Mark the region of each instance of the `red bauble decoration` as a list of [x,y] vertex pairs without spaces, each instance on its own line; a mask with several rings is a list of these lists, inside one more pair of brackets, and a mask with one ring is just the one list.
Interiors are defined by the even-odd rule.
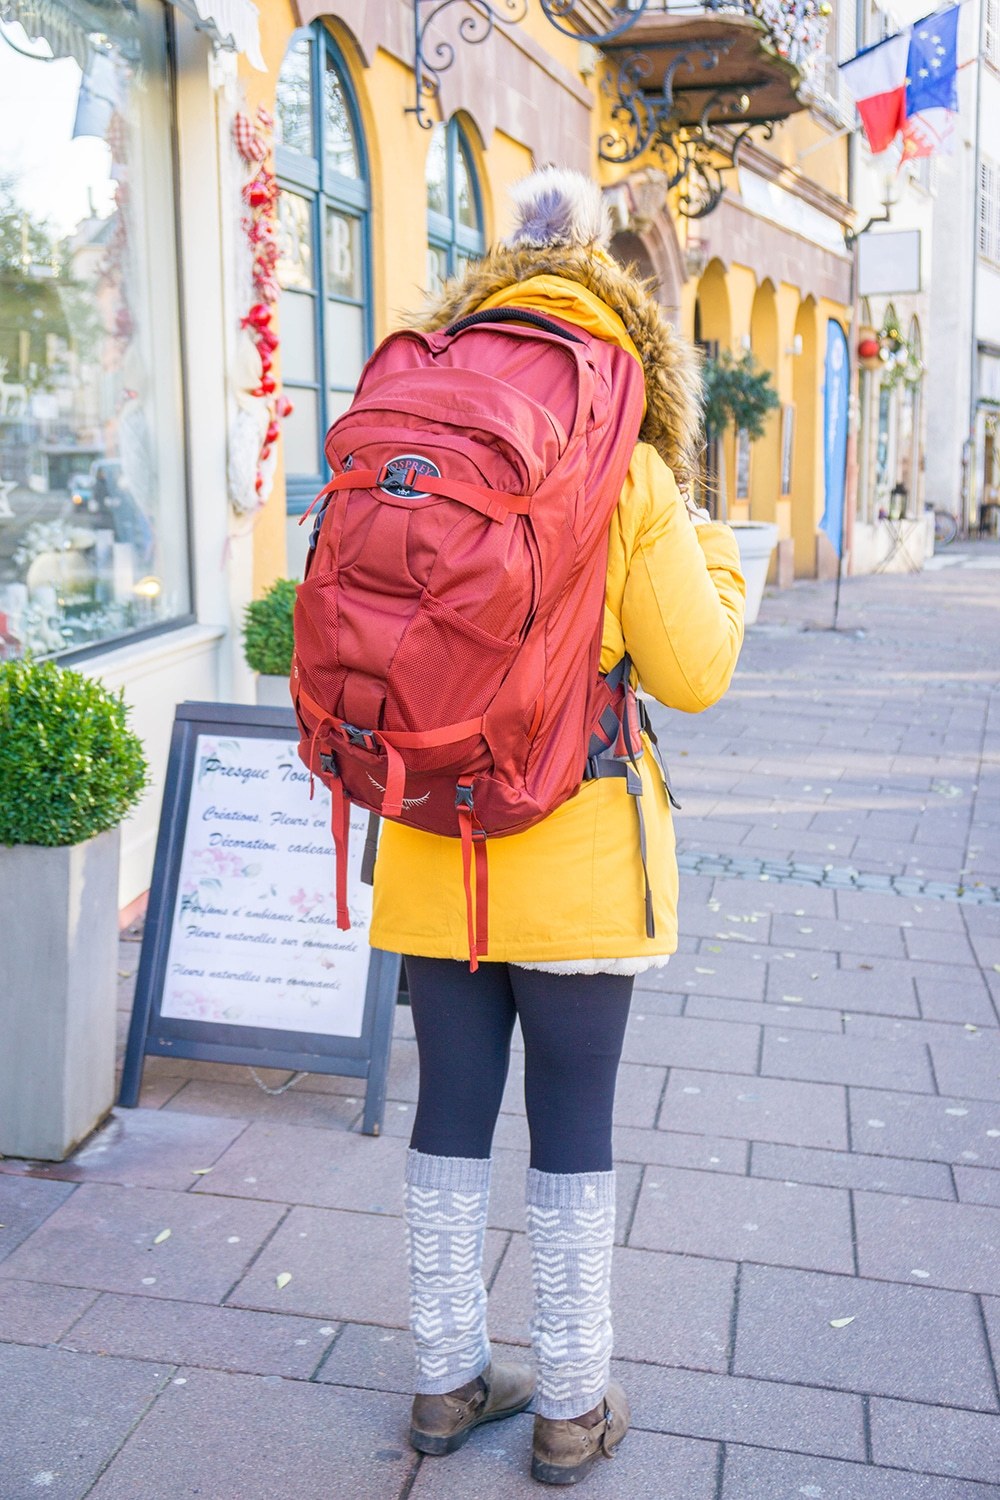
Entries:
[[[271,372],[279,339],[272,325],[275,304],[280,296],[280,286],[275,273],[279,252],[277,237],[276,208],[279,191],[274,173],[268,166],[260,165],[252,179],[242,188],[242,196],[250,211],[241,222],[251,253],[251,276],[256,300],[241,321],[241,326],[249,329],[261,360],[261,379],[252,394],[267,401],[269,420],[259,453],[255,490],[262,497],[264,480],[260,465],[268,459],[280,434],[281,421],[293,411],[292,403],[282,395],[276,395],[278,383]],[[240,153],[246,162],[263,163],[270,156],[273,119],[262,107],[257,110],[255,125],[245,116],[239,114],[234,125],[234,137]]]

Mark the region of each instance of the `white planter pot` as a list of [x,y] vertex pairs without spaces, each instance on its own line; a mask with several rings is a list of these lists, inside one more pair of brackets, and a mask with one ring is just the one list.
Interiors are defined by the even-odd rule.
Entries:
[[292,706],[288,676],[259,674],[256,681],[256,700],[258,706],[289,708]]
[[746,521],[730,523],[736,537],[739,549],[742,569],[746,582],[746,601],[745,624],[750,625],[757,621],[771,556],[778,542],[779,532],[777,525],[770,523]]
[[57,848],[22,845],[0,848],[0,987],[0,1155],[61,1161],[99,1124],[114,1103],[118,932],[119,829],[114,829],[79,845]]

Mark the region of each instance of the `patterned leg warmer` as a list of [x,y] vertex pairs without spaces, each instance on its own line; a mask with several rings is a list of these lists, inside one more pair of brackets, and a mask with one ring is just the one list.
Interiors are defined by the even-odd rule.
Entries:
[[539,1373],[535,1410],[549,1419],[567,1419],[589,1412],[606,1393],[611,1352],[610,1280],[615,1218],[615,1175],[614,1171],[555,1175],[530,1168],[527,1177],[527,1222],[532,1255],[534,1298],[532,1341]]
[[486,1295],[481,1270],[488,1201],[491,1160],[423,1154],[412,1149],[408,1152],[405,1175],[404,1208],[409,1263],[411,1324],[416,1349],[418,1394],[445,1394],[477,1377],[491,1361],[486,1326]]

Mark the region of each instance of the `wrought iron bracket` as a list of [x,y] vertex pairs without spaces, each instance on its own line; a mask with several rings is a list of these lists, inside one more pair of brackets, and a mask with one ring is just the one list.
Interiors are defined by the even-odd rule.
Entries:
[[648,92],[643,84],[653,71],[653,60],[648,54],[637,52],[626,53],[616,67],[604,80],[602,87],[611,104],[611,117],[617,128],[601,137],[597,146],[600,159],[617,164],[624,164],[635,160],[677,128],[674,82],[677,72],[683,68],[712,72],[728,51],[731,44],[725,41],[692,39],[680,44],[665,44],[659,51],[672,54],[665,70],[661,88],[655,93]]
[[539,0],[540,9],[555,29],[577,41],[589,43],[595,46],[603,46],[615,40],[633,27],[649,6],[651,0],[634,0],[616,24],[598,31],[590,31],[580,25],[579,16],[574,20],[579,0]]
[[[437,122],[426,106],[438,98],[441,76],[455,63],[457,42],[480,45],[492,35],[497,25],[509,26],[521,23],[527,14],[528,0],[412,0],[414,32],[414,103],[406,108],[406,113],[413,114],[422,128],[429,129]],[[463,12],[455,27],[456,41],[441,34],[434,40],[433,32],[445,14],[456,9]]]
[[676,74],[682,69],[711,72],[728,50],[728,42],[716,40],[689,40],[677,46],[665,70],[662,87],[655,93],[645,91],[643,84],[652,71],[652,60],[639,52],[626,54],[603,86],[611,99],[611,114],[615,128],[599,138],[598,153],[602,160],[621,165],[652,153],[665,175],[665,192],[682,187],[676,207],[683,216],[694,219],[705,217],[717,207],[725,189],[724,173],[736,166],[740,150],[752,131],[760,128],[764,140],[773,135],[774,121],[743,119],[750,110],[755,81],[715,90],[705,102],[696,123],[680,119],[675,92]]

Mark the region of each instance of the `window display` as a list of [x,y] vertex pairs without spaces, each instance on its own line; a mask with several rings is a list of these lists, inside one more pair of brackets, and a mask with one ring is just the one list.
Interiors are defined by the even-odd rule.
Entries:
[[171,92],[166,43],[167,8],[156,0],[0,0],[0,656],[50,655],[113,640],[186,615],[190,609],[174,206]]

